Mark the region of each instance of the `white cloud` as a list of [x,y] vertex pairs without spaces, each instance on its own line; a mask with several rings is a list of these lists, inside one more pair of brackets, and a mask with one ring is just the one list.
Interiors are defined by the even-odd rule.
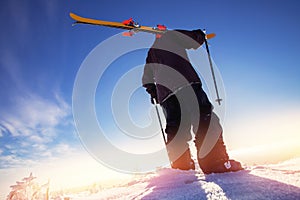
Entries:
[[37,163],[37,162],[31,159],[24,159],[17,156],[13,154],[10,155],[0,156],[0,160],[1,168],[9,168],[13,166],[14,167],[20,167],[36,165]]
[[31,142],[40,144],[45,142],[44,138],[38,135],[31,135],[29,138],[29,139]]
[[5,145],[4,146],[4,147],[10,150],[13,148],[11,145],[7,144]]
[[20,97],[17,102],[13,109],[11,109],[10,113],[5,113],[2,117],[1,122],[14,137],[21,136],[27,136],[33,142],[42,143],[51,141],[56,135],[55,127],[65,122],[70,115],[70,106],[60,97],[56,94],[56,99],[51,101],[36,95],[31,95],[26,97]]
[[[78,152],[78,148],[75,148],[65,143],[59,143],[51,147],[47,145],[35,143],[30,146],[33,149],[27,148],[22,148],[18,146],[8,145],[4,145],[4,149],[0,149],[0,169],[9,168],[27,168],[38,165],[46,160],[49,162],[55,162],[62,157],[67,157],[74,154]],[[6,151],[6,154],[1,154]]]
[[[46,99],[35,94],[28,94],[27,95],[20,95],[16,98],[14,107],[5,108],[7,110],[1,110],[0,121],[0,133],[2,137],[6,137],[2,141],[6,141],[3,146],[2,151],[6,152],[5,156],[0,154],[0,164],[1,168],[21,166],[25,164],[32,164],[32,161],[37,162],[41,159],[49,158],[71,151],[70,147],[62,142],[57,142],[57,138],[59,138],[61,133],[69,129],[72,125],[71,110],[69,105],[58,94],[54,94],[54,99]],[[65,133],[73,134],[72,127],[70,131]]]
[[73,152],[75,150],[68,145],[68,144],[61,143],[59,144],[54,148],[54,152],[59,153]]

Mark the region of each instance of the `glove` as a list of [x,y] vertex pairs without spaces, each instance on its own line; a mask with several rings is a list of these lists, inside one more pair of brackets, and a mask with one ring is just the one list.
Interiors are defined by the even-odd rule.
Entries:
[[194,39],[200,44],[198,45],[202,45],[204,42],[204,38],[205,40],[206,34],[200,29],[196,29],[198,30],[193,30],[194,35],[195,35]]
[[[150,84],[145,84],[144,87],[145,87],[147,92],[150,94],[151,98],[151,103],[154,104],[155,104],[156,101],[157,103],[158,102],[156,89],[156,85],[153,83],[148,83]],[[154,100],[154,98],[155,99],[155,103]]]

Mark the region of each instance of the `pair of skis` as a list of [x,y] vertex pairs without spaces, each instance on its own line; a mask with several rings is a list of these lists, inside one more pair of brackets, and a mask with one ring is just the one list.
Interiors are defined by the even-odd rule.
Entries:
[[[116,28],[128,30],[133,34],[128,34],[131,36],[135,33],[141,31],[141,32],[145,32],[152,33],[157,35],[161,35],[168,31],[166,26],[159,24],[155,27],[152,27],[140,25],[138,23],[134,22],[132,18],[125,20],[122,22],[114,22],[99,20],[89,18],[85,18],[77,15],[73,13],[70,13],[70,17],[75,21],[73,25],[80,24],[86,24],[103,26]],[[214,33],[210,33],[212,34],[207,34],[207,39],[210,39],[216,36]]]
[[[81,17],[73,13],[70,13],[70,17],[75,21],[73,25],[79,24],[83,24],[96,25],[109,27],[118,28],[122,29],[129,30],[129,32],[124,32],[123,35],[126,36],[131,36],[140,31],[155,34],[157,38],[161,37],[161,35],[168,31],[166,27],[166,26],[160,24],[156,27],[142,26],[135,22],[134,22],[132,18],[125,20],[122,22],[113,22],[94,19]],[[212,72],[212,76],[214,83],[216,95],[217,96],[216,103],[217,101],[220,106],[221,104],[222,99],[220,99],[216,81],[215,75],[211,58],[207,40],[212,38],[216,36],[214,33],[209,33],[211,34],[206,34],[205,40],[205,44],[211,71]]]

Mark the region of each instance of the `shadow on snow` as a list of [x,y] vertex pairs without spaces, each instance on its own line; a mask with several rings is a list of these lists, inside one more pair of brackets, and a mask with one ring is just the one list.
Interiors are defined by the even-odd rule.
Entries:
[[232,200],[239,199],[288,199],[290,200],[295,199],[300,199],[300,188],[295,186],[289,185],[284,183],[250,174],[247,170],[231,173],[216,174],[204,175],[201,173],[193,171],[167,170],[162,170],[159,175],[150,179],[146,191],[139,195],[143,200],[156,199],[234,199]]

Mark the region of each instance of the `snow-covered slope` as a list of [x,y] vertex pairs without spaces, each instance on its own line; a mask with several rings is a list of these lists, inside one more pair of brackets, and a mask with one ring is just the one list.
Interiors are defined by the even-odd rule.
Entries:
[[200,171],[185,171],[170,169],[161,169],[156,172],[138,176],[128,183],[107,189],[100,190],[98,193],[92,194],[84,193],[67,195],[72,199],[76,200],[121,199],[197,199],[256,199],[286,199],[288,200],[293,199],[297,200],[300,199],[300,158],[275,165],[270,165],[249,167],[243,171],[231,173],[205,175]]

